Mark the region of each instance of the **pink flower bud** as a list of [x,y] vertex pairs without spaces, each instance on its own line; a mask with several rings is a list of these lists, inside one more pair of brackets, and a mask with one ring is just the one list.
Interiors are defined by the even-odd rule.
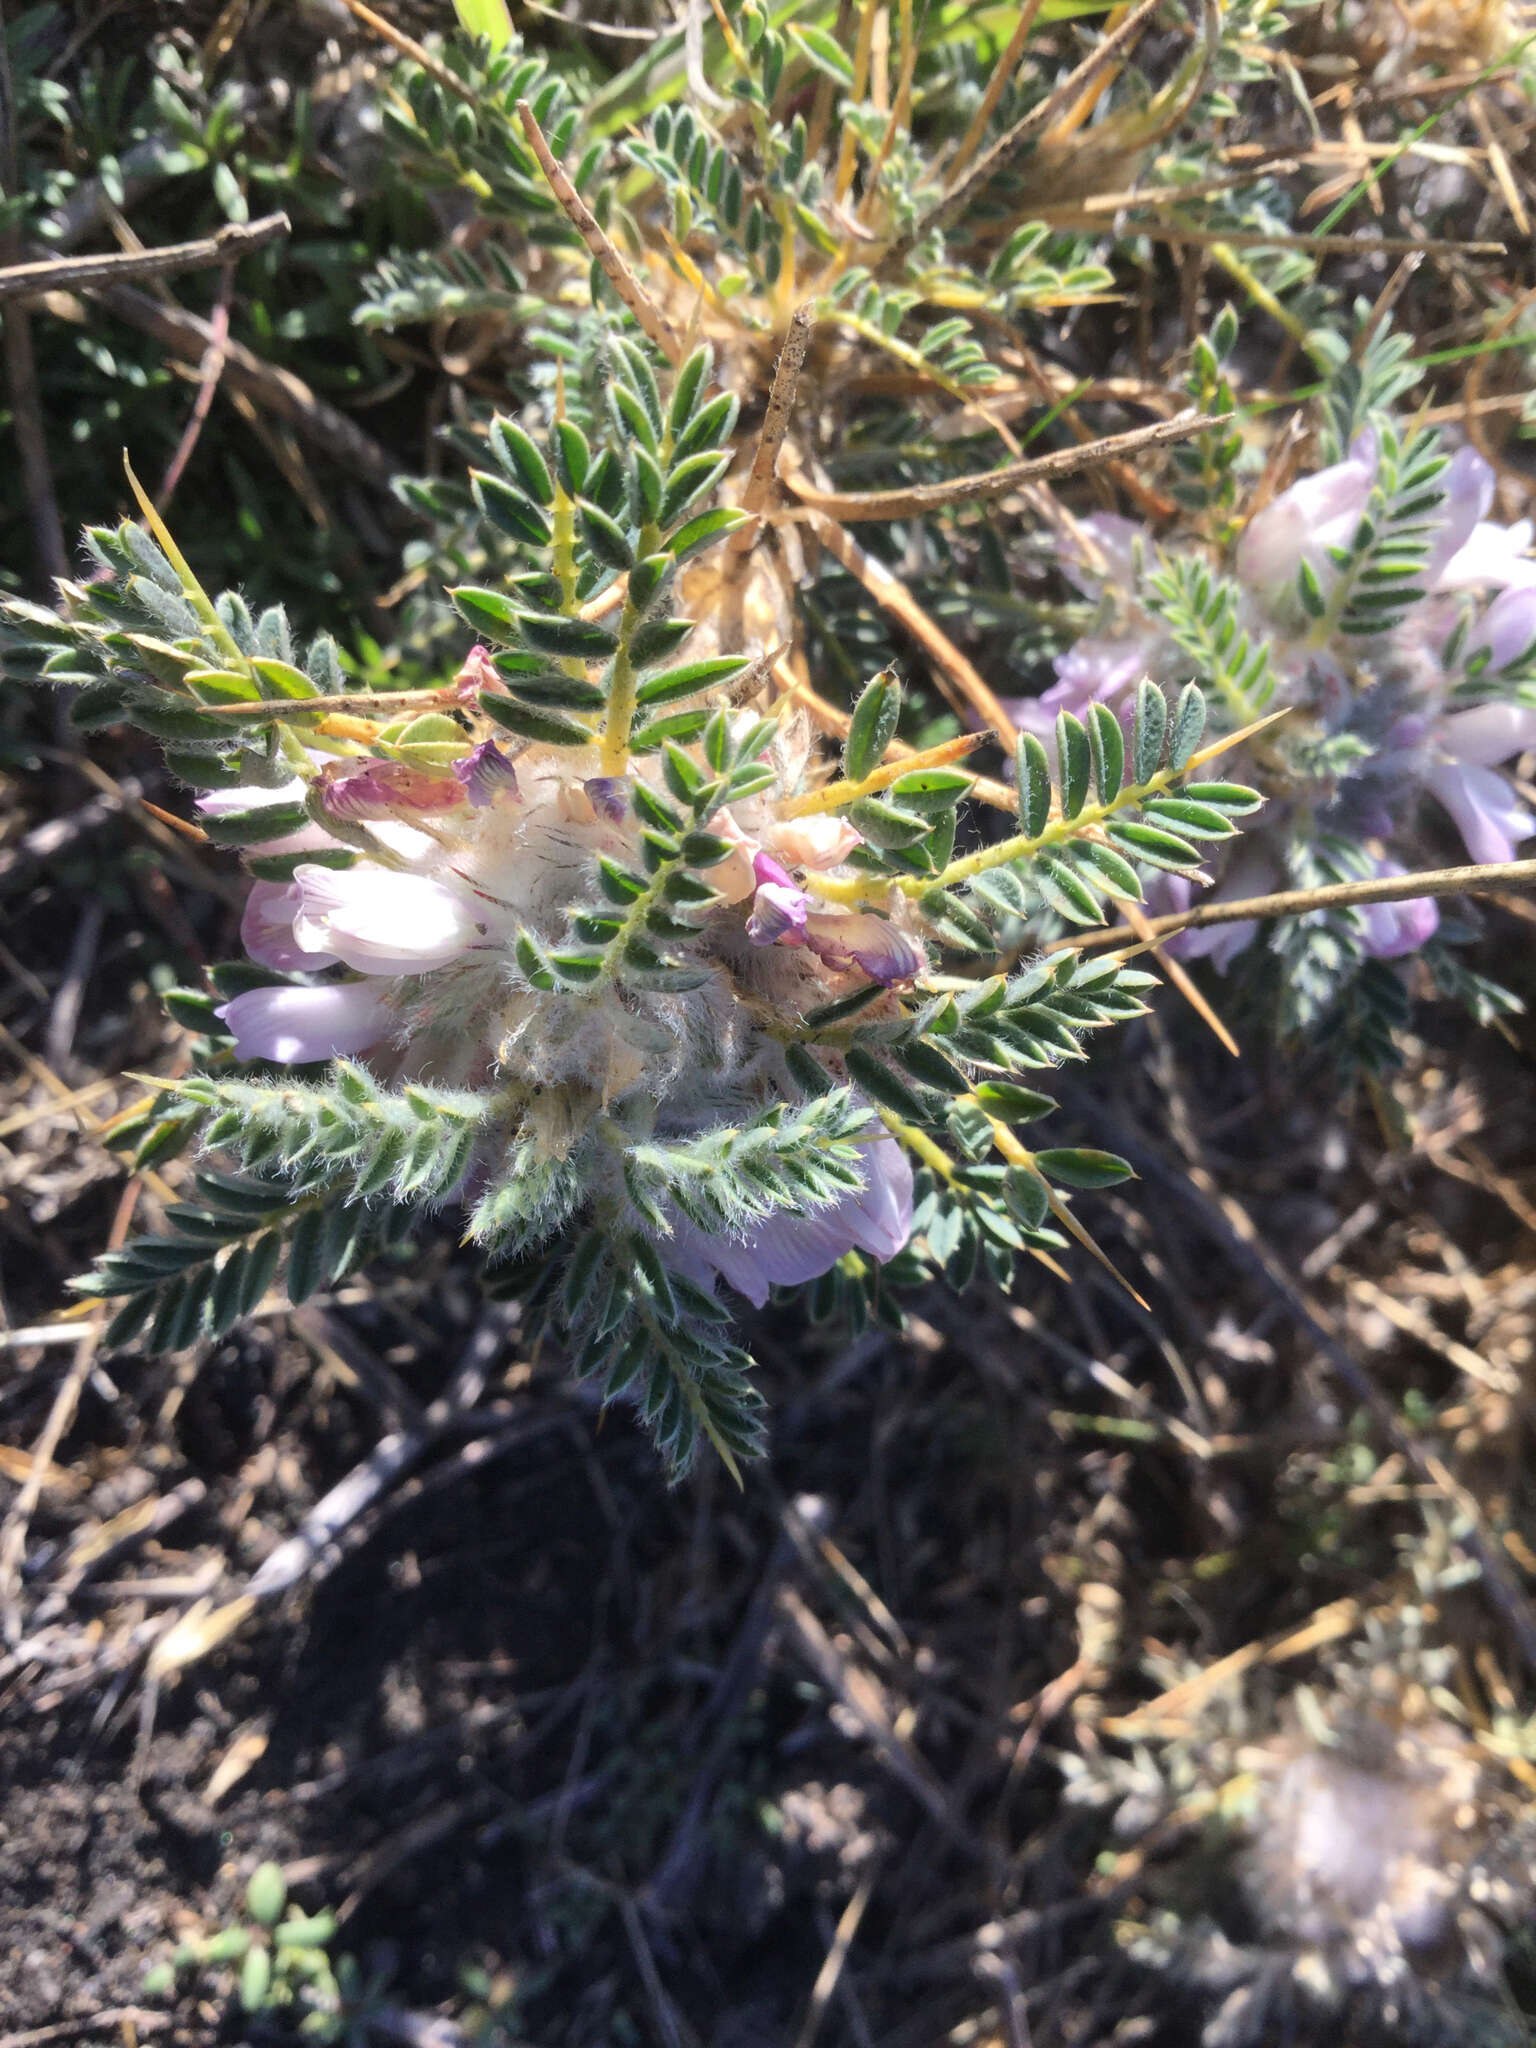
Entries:
[[863,842],[861,836],[845,818],[827,814],[816,814],[779,823],[768,830],[776,852],[787,864],[822,871],[835,867]]
[[476,643],[467,653],[459,669],[444,695],[461,703],[473,702],[481,690],[505,691],[505,686],[496,668],[490,651],[484,644]]
[[424,817],[435,811],[456,811],[465,800],[464,786],[452,775],[439,775],[429,768],[419,768],[411,761],[366,761],[329,761],[320,772],[320,807],[330,816],[358,825],[371,818],[398,818],[403,814]]

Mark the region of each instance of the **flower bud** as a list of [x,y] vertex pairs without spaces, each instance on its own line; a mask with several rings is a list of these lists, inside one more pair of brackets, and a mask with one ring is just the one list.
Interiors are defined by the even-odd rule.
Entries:
[[452,772],[469,803],[475,809],[487,808],[500,796],[518,797],[518,784],[513,762],[494,740],[487,739],[479,744],[466,756],[452,763]]
[[319,778],[319,802],[328,815],[350,823],[438,813],[459,808],[467,801],[465,785],[453,774],[443,775],[408,762],[374,759],[358,759],[326,764]]
[[505,687],[495,665],[489,648],[477,642],[470,648],[452,682],[444,694],[462,703],[473,702],[481,690],[504,691]]

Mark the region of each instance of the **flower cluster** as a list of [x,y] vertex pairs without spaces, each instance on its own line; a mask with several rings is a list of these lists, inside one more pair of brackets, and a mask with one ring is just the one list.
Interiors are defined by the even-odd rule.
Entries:
[[[1058,713],[1104,704],[1123,716],[1143,675],[1168,685],[1194,672],[1232,724],[1285,707],[1289,714],[1243,758],[1269,800],[1261,830],[1246,837],[1216,882],[1211,901],[1238,900],[1333,880],[1400,875],[1447,864],[1440,848],[1452,827],[1471,863],[1507,862],[1536,827],[1508,772],[1521,751],[1536,745],[1536,568],[1529,520],[1508,527],[1491,520],[1495,475],[1475,449],[1446,453],[1432,433],[1400,432],[1378,415],[1354,432],[1339,460],[1293,482],[1215,543],[1157,539],[1143,526],[1113,514],[1090,515],[1062,566],[1100,617],[1057,661],[1055,685],[1010,707],[1023,727],[1050,737]],[[1441,930],[1441,912],[1433,897],[1413,897],[1355,908],[1326,922],[1340,965],[1328,993],[1335,1001],[1350,968],[1420,952]],[[1261,925],[1242,920],[1205,925],[1170,941],[1183,957],[1208,956],[1223,972],[1254,947]],[[1155,889],[1156,910],[1185,911],[1203,885],[1171,876]],[[1295,930],[1270,934],[1298,983]]]
[[[557,1101],[567,1159],[608,1119],[672,1139],[770,1110],[796,1091],[770,1038],[744,1027],[748,1008],[800,1015],[862,981],[882,990],[910,984],[929,962],[909,916],[820,903],[803,884],[835,877],[862,838],[843,817],[779,815],[804,789],[812,736],[803,715],[775,721],[721,714],[710,743],[742,761],[726,786],[746,793],[704,811],[698,831],[669,842],[677,812],[660,775],[602,776],[598,749],[523,747],[515,760],[497,737],[474,737],[483,712],[445,739],[402,739],[397,753],[307,754],[295,776],[272,788],[242,786],[201,794],[197,807],[208,820],[304,810],[303,826],[248,843],[255,858],[296,857],[289,880],[255,880],[241,926],[250,961],[294,978],[246,989],[218,1008],[236,1060],[308,1065],[367,1053],[376,1072],[517,1097],[547,1120]],[[719,1274],[760,1306],[770,1285],[811,1281],[855,1248],[887,1260],[906,1245],[912,1222],[912,1169],[868,1107],[839,1156],[847,1169],[821,1198],[752,1219],[752,1231],[701,1228],[671,1204],[662,1228],[675,1267],[707,1291]],[[568,918],[583,935],[613,940],[618,926],[702,939],[707,910],[710,974],[640,962],[635,972],[559,948]],[[607,879],[611,903],[570,914],[589,874]],[[476,645],[457,679],[495,676],[488,649]],[[411,753],[437,753],[434,766],[418,765]]]
[[100,575],[64,589],[67,615],[10,607],[87,724],[129,719],[163,739],[211,841],[241,850],[254,880],[241,927],[246,956],[171,1004],[200,1034],[193,1073],[167,1089],[138,1132],[140,1159],[161,1159],[197,1135],[241,1169],[202,1168],[170,1231],[106,1254],[84,1286],[125,1300],[108,1335],[170,1349],[229,1328],[281,1273],[297,1301],[404,1234],[420,1207],[456,1202],[498,1288],[522,1293],[532,1325],[554,1325],[578,1371],[636,1402],[675,1468],[709,1440],[731,1461],[760,1446],[759,1402],[719,1284],[761,1306],[772,1286],[814,1285],[819,1306],[894,1316],[888,1288],[938,1267],[958,1286],[982,1265],[1003,1279],[1020,1249],[1063,1250],[1070,1189],[1122,1178],[1122,1162],[1074,1147],[1029,1148],[1015,1132],[1053,1107],[1037,1085],[1093,1029],[1139,1013],[1150,979],[1113,954],[1088,964],[1069,950],[1008,973],[1021,923],[1048,905],[1086,925],[1140,886],[1132,860],[1183,875],[1258,802],[1242,785],[1201,781],[1205,701],[1144,688],[1130,721],[1068,722],[1062,777],[1026,746],[1001,830],[968,813],[970,736],[916,752],[897,740],[903,688],[887,669],[857,697],[839,761],[819,739],[777,650],[728,645],[766,579],[742,508],[698,503],[722,482],[736,410],[706,346],[669,363],[616,324],[604,341],[604,407],[587,433],[560,406],[491,424],[492,466],[471,476],[484,519],[517,540],[521,567],[504,582],[450,593],[476,638],[446,683],[402,691],[352,690],[330,641],[299,655],[278,612],[254,621],[237,597],[208,598],[159,519],[87,535]]

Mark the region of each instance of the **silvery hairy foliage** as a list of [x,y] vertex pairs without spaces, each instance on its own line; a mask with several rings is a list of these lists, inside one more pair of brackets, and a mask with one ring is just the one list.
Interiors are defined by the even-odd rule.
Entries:
[[[1233,416],[1174,455],[1184,526],[1167,536],[1111,514],[1087,518],[1080,550],[1061,564],[1096,609],[1091,628],[1057,660],[1054,686],[1011,707],[1023,726],[1047,734],[1061,709],[1081,717],[1096,705],[1128,717],[1141,678],[1197,677],[1211,699],[1214,723],[1228,731],[1282,710],[1287,714],[1239,755],[1241,770],[1268,799],[1262,825],[1220,866],[1211,902],[1451,866],[1509,862],[1536,827],[1511,778],[1516,757],[1536,743],[1536,572],[1531,523],[1491,520],[1495,474],[1473,447],[1454,449],[1403,411],[1418,374],[1403,336],[1370,332],[1328,378],[1296,480],[1245,477],[1241,406],[1221,365],[1238,334],[1230,314],[1196,350],[1189,389],[1206,411]],[[1391,1061],[1391,1028],[1407,1014],[1401,961],[1424,958],[1443,992],[1465,999],[1482,1019],[1520,1006],[1513,996],[1460,961],[1452,945],[1473,935],[1427,895],[1322,909],[1286,922],[1219,922],[1174,937],[1170,950],[1263,986],[1284,1029],[1344,1030],[1356,1058]],[[1200,899],[1189,878],[1171,875],[1156,893],[1155,910],[1182,911]]]
[[[680,332],[697,319],[714,346],[719,373],[754,423],[794,320],[809,315],[815,328],[785,453],[809,482],[863,488],[947,482],[1021,452],[1020,438],[986,411],[986,393],[1015,386],[1017,343],[1054,357],[1053,330],[1126,286],[1128,240],[1111,215],[1081,203],[1138,181],[1189,189],[1178,218],[1212,234],[1289,228],[1271,179],[1235,186],[1215,155],[1244,83],[1265,73],[1256,53],[1310,9],[1311,0],[1171,0],[1145,37],[1123,45],[1112,92],[1089,77],[1093,123],[1071,120],[1073,71],[1096,61],[1102,24],[1039,17],[1023,51],[1010,49],[1012,20],[916,9],[883,65],[872,52],[869,9],[847,44],[805,9],[798,19],[749,3],[722,13],[667,32],[611,78],[583,78],[513,36],[498,49],[457,36],[394,68],[377,116],[401,172],[431,196],[445,232],[432,246],[392,252],[361,280],[360,326],[461,341],[481,371],[525,384],[580,365],[597,341],[584,292],[560,290],[558,255],[589,256],[571,242],[518,111],[525,102],[579,194]],[[407,548],[410,567],[427,575],[407,602],[408,636],[441,647],[436,584],[501,574],[506,560],[450,465],[399,487],[427,530]],[[930,517],[863,534],[881,561],[924,564],[923,601],[941,613],[960,577],[951,522]],[[840,630],[840,568],[830,554],[812,568],[816,621],[857,668],[861,635]],[[1315,265],[1293,250],[1250,252],[1242,270],[1263,271],[1266,296],[1309,291]],[[593,299],[611,307],[612,287],[592,264]],[[881,95],[874,81],[887,68],[897,90]],[[1220,198],[1204,193],[1217,167]]]
[[970,735],[918,753],[893,748],[902,686],[881,672],[860,693],[839,761],[773,674],[771,644],[725,645],[715,612],[723,577],[751,574],[754,523],[727,499],[736,403],[703,345],[672,366],[617,315],[604,322],[580,425],[560,395],[494,423],[472,485],[482,518],[510,543],[515,566],[500,583],[452,591],[464,627],[454,672],[416,691],[358,689],[332,639],[297,648],[280,610],[253,617],[236,593],[209,598],[158,516],[86,534],[93,574],[61,587],[62,611],[12,604],[11,627],[42,678],[73,687],[80,726],[135,725],[159,738],[213,845],[239,850],[253,881],[242,927],[246,956],[170,1002],[195,1037],[187,1076],[165,1084],[134,1135],[140,1165],[197,1145],[202,1155],[163,1229],[105,1255],[81,1288],[120,1301],[108,1340],[173,1350],[228,1330],[279,1282],[297,1303],[409,1236],[422,1211],[453,1205],[495,1288],[516,1292],[604,1396],[635,1402],[675,1471],[708,1439],[730,1464],[759,1451],[765,1431],[733,1300],[810,1284],[815,1307],[899,1319],[892,1291],[940,1268],[957,1287],[981,1269],[1005,1280],[1018,1252],[1065,1248],[1071,1190],[1124,1176],[1112,1156],[1019,1138],[1052,1108],[1049,1079],[1101,1027],[1137,1015],[1151,978],[1119,958],[1020,952],[1022,922],[1042,908],[1086,926],[1153,872],[1185,877],[1259,800],[1243,785],[1203,779],[1205,702],[1199,688],[1142,688],[1126,724],[1100,706],[1056,726],[1057,770],[1033,735],[1018,747],[1016,815],[974,804]]
[[[1530,2038],[1507,1979],[1523,1975],[1536,1873],[1536,1837],[1526,1782],[1536,1729],[1510,1706],[1480,1728],[1455,1689],[1456,1649],[1436,1636],[1437,1607],[1425,1601],[1371,1617],[1355,1641],[1325,1649],[1309,1682],[1284,1689],[1278,1673],[1236,1674],[1209,1690],[1177,1658],[1150,1659],[1151,1674],[1174,1689],[1193,1677],[1199,1704],[1160,1720],[1157,1703],[1122,1725],[1129,1755],[1098,1748],[1062,1758],[1068,1803],[1110,1811],[1118,1843],[1159,1845],[1146,1890],[1116,1927],[1118,1944],[1144,1968],[1179,1984],[1203,2007],[1199,2048],[1264,2048],[1279,2040],[1310,2048],[1342,2039],[1387,2048],[1517,2048]],[[1431,1536],[1413,1562],[1418,1591],[1445,1595],[1467,1581],[1464,1561],[1446,1559]]]

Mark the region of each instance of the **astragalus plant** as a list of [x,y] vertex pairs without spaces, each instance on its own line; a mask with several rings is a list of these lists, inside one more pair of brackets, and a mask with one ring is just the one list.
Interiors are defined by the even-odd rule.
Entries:
[[[1040,697],[1009,706],[1022,726],[1049,735],[1060,712],[1105,707],[1129,718],[1141,680],[1198,677],[1212,699],[1212,722],[1228,731],[1284,710],[1241,757],[1241,769],[1267,797],[1262,824],[1219,869],[1211,902],[1407,877],[1460,860],[1492,867],[1510,862],[1536,827],[1513,777],[1518,756],[1536,744],[1536,568],[1530,523],[1492,520],[1495,472],[1472,446],[1454,446],[1404,411],[1417,375],[1405,338],[1370,324],[1330,378],[1309,429],[1255,476],[1241,474],[1245,443],[1220,359],[1236,339],[1236,322],[1224,315],[1213,342],[1198,343],[1191,392],[1226,420],[1175,453],[1182,525],[1164,534],[1114,514],[1090,515],[1061,564],[1096,609],[1091,628],[1057,659],[1057,682]],[[1404,883],[1391,901],[1326,902],[1290,921],[1244,917],[1206,924],[1170,939],[1171,949],[1261,985],[1283,1027],[1346,1030],[1357,1057],[1391,1059],[1390,1026],[1404,1014],[1399,962],[1422,956],[1439,984],[1485,1018],[1520,1004],[1451,950],[1474,933]],[[1160,881],[1152,909],[1181,914],[1198,894],[1185,876]]]
[[561,396],[494,424],[474,488],[484,519],[512,541],[517,567],[501,583],[452,593],[465,622],[457,668],[437,686],[395,693],[351,690],[332,641],[297,650],[278,611],[253,619],[235,594],[210,601],[158,518],[87,534],[94,575],[63,590],[64,614],[13,608],[49,676],[76,685],[84,724],[136,723],[161,739],[211,841],[242,849],[254,879],[242,932],[248,957],[176,1006],[201,1031],[191,1072],[162,1091],[140,1138],[145,1161],[195,1139],[213,1156],[157,1234],[105,1255],[84,1288],[123,1301],[109,1336],[173,1349],[229,1328],[281,1275],[296,1302],[409,1231],[416,1211],[455,1203],[494,1280],[561,1336],[576,1371],[638,1404],[674,1469],[709,1439],[729,1462],[760,1448],[759,1400],[718,1282],[759,1304],[779,1284],[893,1315],[889,1289],[941,1264],[953,1282],[1066,1246],[1067,1190],[1120,1178],[1118,1160],[1018,1137],[1053,1106],[1043,1084],[1095,1028],[1137,1014],[1150,978],[1120,958],[1018,957],[1021,919],[1035,906],[1094,922],[1108,894],[1138,896],[1138,865],[1186,874],[1257,800],[1245,788],[1202,779],[1205,706],[1198,688],[1142,690],[1128,726],[1103,709],[1060,723],[1058,777],[1037,740],[1022,742],[1008,823],[971,802],[973,736],[892,754],[901,685],[887,672],[867,682],[837,761],[760,641],[730,644],[718,613],[694,624],[758,529],[738,505],[751,462],[724,479],[736,410],[705,345],[669,357],[616,314],[597,325],[581,425]]

